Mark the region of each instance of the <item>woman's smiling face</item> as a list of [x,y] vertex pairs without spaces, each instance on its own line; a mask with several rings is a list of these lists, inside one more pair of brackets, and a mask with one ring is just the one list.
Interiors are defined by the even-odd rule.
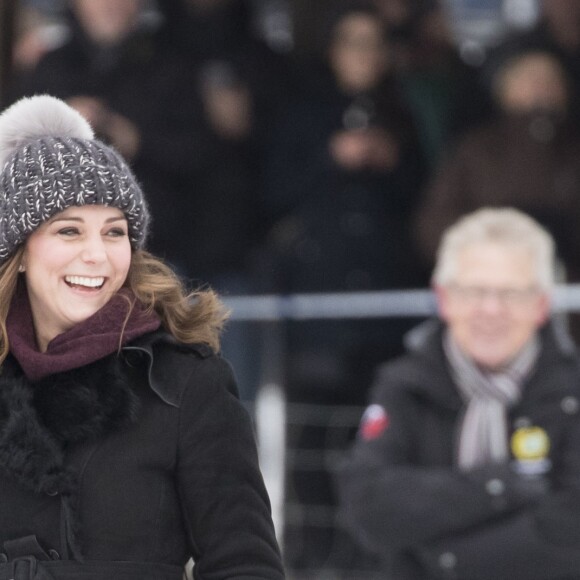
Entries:
[[126,279],[131,262],[131,247],[128,235],[128,224],[122,211],[117,208],[98,205],[71,207],[55,215],[32,233],[26,242],[22,260],[38,345],[41,351],[45,351],[51,340],[94,314],[105,305],[122,286]]

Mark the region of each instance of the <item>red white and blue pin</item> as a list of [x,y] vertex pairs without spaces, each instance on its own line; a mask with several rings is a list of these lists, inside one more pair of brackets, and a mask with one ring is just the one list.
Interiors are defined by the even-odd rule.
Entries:
[[378,404],[373,404],[368,406],[362,417],[359,430],[359,434],[362,439],[370,441],[379,437],[388,427],[390,422],[389,417],[384,407]]

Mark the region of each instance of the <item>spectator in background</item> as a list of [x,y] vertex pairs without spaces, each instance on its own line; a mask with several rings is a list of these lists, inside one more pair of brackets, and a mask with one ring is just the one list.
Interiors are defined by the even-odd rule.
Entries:
[[372,0],[385,26],[389,39],[393,65],[398,71],[407,68],[409,61],[411,57],[415,24],[421,13],[425,10],[427,3],[423,0],[417,0],[413,2],[409,2],[406,0]]
[[[271,262],[266,272],[273,275],[268,289],[281,292],[359,291],[411,287],[426,281],[415,267],[407,234],[408,217],[412,214],[425,168],[412,119],[402,103],[390,71],[390,50],[381,20],[373,6],[350,1],[336,9],[327,27],[327,76],[313,79],[291,106],[283,110],[273,128],[265,160],[266,202],[276,222],[268,239]],[[355,402],[361,399],[359,357],[382,355],[400,350],[400,330],[395,320],[388,325],[338,321],[315,325],[292,343],[289,385],[301,397],[326,399],[329,389],[333,401]],[[300,332],[309,325],[301,323]]]
[[415,220],[415,229],[420,249],[428,264],[432,265],[438,241],[444,229],[460,216],[483,206],[511,205],[531,214],[555,236],[559,255],[565,265],[569,281],[578,280],[580,275],[580,232],[578,225],[580,218],[580,141],[576,124],[570,120],[571,92],[567,74],[556,54],[546,48],[516,48],[500,61],[490,78],[497,111],[495,117],[467,133],[441,163],[434,177],[427,187]]
[[182,174],[181,195],[192,199],[193,207],[190,216],[191,244],[202,250],[181,264],[187,272],[192,272],[203,281],[216,285],[219,290],[239,292],[255,290],[250,278],[253,251],[267,228],[261,206],[260,183],[260,150],[264,128],[270,122],[271,110],[288,91],[289,75],[285,74],[286,61],[259,39],[252,28],[250,3],[245,0],[159,0],[159,5],[166,22],[163,32],[164,39],[187,60],[187,82],[182,86],[189,102],[182,114],[190,136],[190,155],[188,167]]
[[[168,41],[187,61],[189,79],[184,88],[189,100],[184,116],[194,151],[177,187],[188,208],[189,243],[181,254],[180,268],[203,283],[208,283],[223,294],[244,294],[257,292],[255,254],[268,228],[261,192],[261,150],[265,128],[270,124],[272,111],[289,92],[291,78],[285,58],[271,50],[255,33],[252,27],[250,3],[245,0],[166,0],[159,3],[167,24],[164,33]],[[259,379],[259,363],[255,356],[258,338],[254,324],[231,321],[224,337],[223,349],[236,368],[242,398],[248,402],[254,399]]]
[[[199,152],[191,161],[188,171],[184,172],[180,195],[192,209],[188,218],[188,242],[183,248],[181,265],[190,276],[194,276],[199,283],[208,284],[223,294],[250,294],[258,291],[255,272],[255,254],[267,228],[259,190],[259,145],[256,95],[247,80],[233,62],[225,59],[216,59],[200,63],[196,68],[196,77],[192,85],[192,102],[199,102],[199,108],[190,112],[192,138],[199,143]],[[223,340],[223,350],[235,366],[242,400],[249,402],[254,400],[258,386],[260,368],[255,353],[259,346],[255,323],[231,321]]]
[[293,89],[293,75],[289,61],[283,54],[274,51],[258,35],[252,18],[253,14],[251,0],[158,0],[162,11],[166,16],[168,24],[167,31],[170,37],[170,41],[182,54],[186,55],[191,66],[202,67],[209,61],[225,61],[247,85],[254,101],[254,109],[253,130],[261,133],[270,122],[272,111]]
[[360,543],[381,557],[384,573],[398,580],[430,580],[448,578],[571,580],[580,578],[580,464],[577,457],[580,444],[580,376],[577,352],[562,328],[549,322],[551,294],[554,283],[554,243],[548,233],[535,221],[515,209],[483,209],[466,216],[444,233],[433,277],[440,321],[429,321],[412,333],[408,355],[381,367],[353,449],[338,474],[343,521]]
[[479,82],[480,69],[463,61],[454,40],[447,12],[438,0],[420,0],[413,2],[402,0],[374,0],[384,19],[395,47],[394,63],[399,84],[416,122],[422,147],[431,168],[436,166],[442,152],[451,140],[485,117],[489,113],[490,103]]
[[34,69],[42,57],[48,52],[55,49],[66,41],[68,33],[67,27],[60,22],[56,8],[49,10],[40,3],[29,0],[20,2],[14,18],[14,38],[12,48],[8,87],[2,101],[9,103],[13,101],[17,95],[22,92],[21,84]]
[[188,242],[187,238],[176,235],[175,231],[188,232],[187,219],[192,209],[179,194],[177,187],[183,180],[183,175],[195,153],[195,146],[189,134],[186,111],[195,106],[183,89],[188,86],[187,67],[183,59],[165,43],[159,19],[151,18],[145,0],[68,0],[64,20],[70,30],[69,38],[61,47],[47,53],[30,73],[23,88],[24,95],[47,93],[64,99],[87,118],[100,138],[113,146],[129,160],[138,178],[151,193],[150,203],[158,218],[153,228],[151,246],[178,268]]
[[580,3],[576,0],[539,0],[540,17],[537,23],[531,30],[507,39],[497,50],[500,56],[504,50],[511,50],[513,44],[548,45],[558,52],[572,82],[574,92],[573,113],[577,119],[580,115]]
[[[268,290],[282,293],[377,290],[422,286],[426,281],[418,270],[406,232],[425,168],[412,119],[402,103],[391,70],[389,42],[381,19],[372,5],[358,2],[337,5],[324,31],[327,41],[326,75],[310,79],[292,105],[283,109],[274,125],[265,158],[265,199],[276,222],[267,240],[268,261],[262,270],[272,278],[265,281]],[[291,402],[327,404],[358,404],[365,400],[366,370],[384,358],[401,351],[401,337],[410,323],[404,319],[384,321],[338,320],[295,323],[289,325],[286,391]],[[303,540],[305,549],[297,562],[289,545],[286,554],[293,566],[314,567],[326,561],[333,538],[314,528]],[[292,473],[289,484],[306,504],[330,504],[334,501],[327,477],[318,482],[311,474]],[[324,436],[314,427],[305,430],[297,447],[320,449]]]

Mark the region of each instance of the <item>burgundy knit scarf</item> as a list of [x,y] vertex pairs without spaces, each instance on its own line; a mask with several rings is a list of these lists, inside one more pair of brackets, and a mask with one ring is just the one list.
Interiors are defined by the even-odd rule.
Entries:
[[[147,313],[143,305],[135,299],[131,291],[124,288],[92,316],[56,337],[50,342],[46,352],[40,352],[36,344],[32,315],[25,284],[19,284],[11,304],[7,320],[7,331],[11,352],[17,360],[29,381],[36,381],[53,374],[75,369],[96,361],[117,351],[119,347],[143,335],[159,328],[161,319],[154,313]],[[131,311],[125,325],[125,320],[130,307]]]

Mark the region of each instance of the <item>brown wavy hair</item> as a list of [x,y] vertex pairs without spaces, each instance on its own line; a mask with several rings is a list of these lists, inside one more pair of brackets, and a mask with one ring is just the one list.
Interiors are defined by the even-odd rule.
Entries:
[[[137,250],[133,253],[131,264],[125,286],[132,290],[136,298],[148,309],[157,313],[161,320],[163,328],[179,341],[185,343],[205,343],[218,353],[220,345],[220,335],[229,313],[214,291],[210,289],[200,289],[189,291],[176,273],[160,259],[143,250]],[[12,298],[16,289],[24,248],[22,245],[0,268],[0,365],[9,353],[9,343],[6,328],[6,321]]]

